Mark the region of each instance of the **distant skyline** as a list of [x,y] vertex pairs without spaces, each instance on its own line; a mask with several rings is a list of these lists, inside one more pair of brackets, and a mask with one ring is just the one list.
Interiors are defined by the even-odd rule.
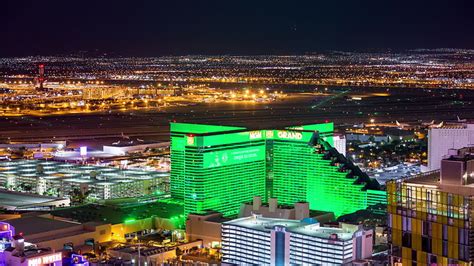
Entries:
[[354,51],[401,50],[423,48],[474,48],[474,2],[469,0],[449,1],[390,1],[373,0],[321,1],[169,1],[152,0],[146,1],[104,0],[100,1],[84,0],[72,0],[68,1],[54,0],[35,1],[31,0],[5,0],[2,4],[0,19],[0,57],[62,54],[83,51],[97,51],[126,56],[150,56],[196,54],[296,54],[334,50]]

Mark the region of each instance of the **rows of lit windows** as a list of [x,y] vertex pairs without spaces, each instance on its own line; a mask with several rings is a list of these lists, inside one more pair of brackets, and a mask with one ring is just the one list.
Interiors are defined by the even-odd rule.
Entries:
[[[290,233],[290,260],[291,264],[296,264],[300,265],[305,264],[342,264],[346,261],[351,261],[353,256],[352,251],[353,245],[352,241],[330,241],[327,239],[298,234],[294,233]],[[223,241],[223,257],[229,259],[223,261],[240,264],[237,259],[245,258],[249,264],[248,258],[254,258],[253,264],[259,264],[256,259],[262,256],[270,256],[270,247],[269,232],[225,224],[222,229]]]
[[430,214],[447,216],[451,218],[463,219],[468,216],[469,210],[469,198],[454,194],[440,191],[436,189],[431,189],[423,187],[405,185],[401,185],[401,193],[397,194],[398,206],[405,208],[412,211],[419,211],[426,212]]
[[339,257],[325,258],[316,256],[313,254],[301,253],[297,253],[290,257],[290,263],[299,265],[307,263],[310,264],[324,265],[329,263],[330,264],[343,264],[344,259]]
[[335,256],[348,257],[346,256],[352,257],[352,244],[344,246],[344,249],[336,249],[341,248],[336,245],[326,244],[321,244],[315,245],[313,241],[309,241],[302,243],[294,243],[294,241],[290,241],[290,251],[295,252],[301,251],[305,253],[312,254],[315,256],[321,256],[325,257],[326,256],[331,257]]
[[270,262],[268,261],[259,261],[255,258],[241,258],[239,257],[238,259],[234,258],[229,258],[223,257],[223,262],[239,265],[270,265]]
[[[273,148],[273,194],[281,203],[292,204],[298,200],[309,201],[311,209],[325,210],[334,212],[336,216],[352,212],[356,210],[363,209],[367,206],[367,195],[365,191],[362,191],[364,184],[356,185],[353,179],[347,178],[348,171],[340,172],[338,166],[332,166],[331,161],[323,158],[323,154],[314,153],[314,148],[310,147],[306,143],[285,141],[275,141]],[[293,170],[298,168],[298,172]]]
[[237,226],[227,225],[223,225],[222,232],[222,244],[223,261],[240,265],[247,263],[254,265],[257,264],[262,265],[266,265],[270,264],[269,257],[270,259],[270,237],[268,233],[252,230]]
[[[203,153],[214,150],[225,150],[245,147],[258,146],[262,146],[264,142],[257,143],[253,142],[246,142],[244,143],[238,143],[208,147],[186,147],[184,154],[185,163],[182,167],[183,173],[186,178],[183,182],[183,189],[185,204],[185,214],[193,212],[196,213],[211,209],[222,213],[226,216],[237,214],[239,210],[242,202],[250,201],[256,195],[265,196],[265,161],[263,160],[244,163],[240,164],[209,168],[203,168]],[[239,188],[232,185],[239,182]]]
[[305,250],[307,249],[316,252],[330,253],[347,255],[348,254],[352,254],[352,250],[353,246],[352,243],[347,245],[342,249],[337,249],[337,246],[334,246],[330,244],[320,244],[316,245],[310,242],[309,241],[302,244],[298,244],[291,240],[290,244],[290,248],[294,250],[304,249]]
[[459,261],[470,261],[470,235],[474,235],[470,229],[470,207],[471,198],[438,190],[437,188],[425,187],[407,182],[389,182],[387,186],[389,239],[392,244],[392,257],[402,259],[406,262],[410,261],[445,264],[452,262],[457,265]]
[[348,248],[346,247],[352,244],[352,242],[350,241],[344,241],[330,240],[326,238],[322,238],[309,236],[300,234],[292,234],[292,239],[295,243],[302,244],[313,243],[318,246],[320,242],[322,246],[323,245],[328,245],[328,244],[336,249],[343,249]]

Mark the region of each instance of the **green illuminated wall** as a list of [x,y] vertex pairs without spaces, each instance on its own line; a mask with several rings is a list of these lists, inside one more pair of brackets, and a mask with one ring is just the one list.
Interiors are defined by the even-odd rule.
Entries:
[[171,133],[171,156],[170,154],[171,162],[170,186],[171,196],[176,199],[184,199],[184,177],[185,175],[184,170],[185,136],[182,134],[175,134]]
[[[221,126],[197,124],[181,123],[170,123],[171,139],[171,153],[172,169],[170,179],[171,196],[176,199],[184,199],[185,163],[185,156],[186,146],[196,146],[195,139],[192,135],[197,134],[206,134],[239,130],[245,129],[246,128],[239,127]],[[190,143],[192,139],[193,143]]]
[[[171,180],[171,190],[172,196],[183,200],[185,205],[184,211],[186,215],[190,213],[202,213],[209,209],[221,212],[227,216],[238,214],[240,203],[250,201],[255,195],[265,196],[265,179],[266,175],[265,158],[265,139],[248,131],[232,133],[237,128],[229,127],[222,127],[222,134],[216,126],[209,127],[212,131],[207,131],[199,128],[201,133],[197,134],[194,125],[190,129],[191,133],[185,132],[171,132],[171,139],[172,143],[171,150],[172,167]],[[172,126],[172,130],[185,130],[185,123],[178,126]]]
[[247,131],[243,128],[200,125],[171,123],[171,193],[174,198],[183,200],[185,205],[185,213],[202,213],[207,210],[221,211],[226,216],[237,214],[241,203],[251,201],[254,196],[263,196],[264,201],[269,197],[277,197],[280,203],[293,204],[298,201],[309,201],[311,209],[333,211],[337,216],[366,208],[367,202],[366,183],[344,164],[340,163],[341,157],[332,147],[333,123],[298,126],[280,130],[265,130]]
[[356,179],[348,177],[349,170],[339,171],[340,165],[332,162],[331,158],[325,159],[325,153],[319,151],[307,143],[284,140],[275,140],[273,144],[273,192],[272,196],[277,198],[280,203],[287,204],[293,204],[297,201],[308,201],[311,209],[335,212],[336,216],[353,212],[367,207],[366,194],[364,190],[365,184],[355,184]]

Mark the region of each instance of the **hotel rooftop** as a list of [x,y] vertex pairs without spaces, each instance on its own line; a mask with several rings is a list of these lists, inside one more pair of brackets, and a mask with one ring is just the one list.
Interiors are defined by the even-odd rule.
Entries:
[[228,222],[225,222],[224,225],[232,225],[259,231],[270,232],[276,227],[284,227],[287,232],[325,239],[331,239],[343,241],[347,241],[352,239],[354,233],[360,228],[357,226],[349,225],[341,223],[341,228],[331,227],[321,227],[319,222],[304,221],[269,218],[262,217],[258,215],[253,215],[253,216],[236,219]]
[[412,178],[402,179],[399,181],[414,186],[420,186],[440,189],[442,191],[450,193],[459,194],[465,196],[474,196],[474,147],[465,147],[467,148],[455,149],[451,149],[441,162],[441,169],[439,170],[423,173]]

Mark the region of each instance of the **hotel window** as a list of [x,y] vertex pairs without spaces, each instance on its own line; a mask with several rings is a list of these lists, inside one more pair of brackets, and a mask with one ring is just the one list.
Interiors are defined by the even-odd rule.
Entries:
[[411,249],[411,233],[407,232],[403,232],[402,237],[402,246],[406,247],[410,247]]
[[431,239],[425,236],[423,236],[422,239],[422,251],[425,252],[430,253],[432,251],[431,248]]
[[442,228],[442,239],[444,240],[448,240],[448,225],[443,225]]
[[448,256],[448,241],[443,240],[442,245],[442,255],[446,257]]

